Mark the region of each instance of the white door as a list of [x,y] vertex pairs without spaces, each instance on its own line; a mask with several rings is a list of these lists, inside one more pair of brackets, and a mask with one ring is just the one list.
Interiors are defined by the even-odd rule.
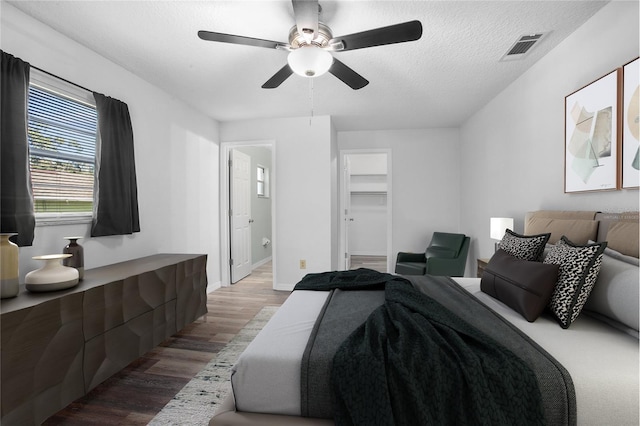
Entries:
[[231,234],[230,242],[231,262],[231,283],[235,283],[251,273],[251,196],[251,186],[250,182],[251,172],[251,158],[247,155],[234,149],[230,153],[230,178],[229,176],[231,200],[230,224]]
[[351,181],[350,160],[348,156],[345,156],[343,166],[343,180],[344,184],[343,189],[343,236],[344,258],[345,270],[350,270],[351,266],[351,257],[349,247],[349,226],[353,219],[351,216]]

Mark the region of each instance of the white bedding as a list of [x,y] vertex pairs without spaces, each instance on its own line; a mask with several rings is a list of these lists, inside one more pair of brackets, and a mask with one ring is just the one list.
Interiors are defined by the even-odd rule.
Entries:
[[[544,315],[531,324],[510,308],[480,291],[480,278],[453,278],[463,287],[535,340],[563,365],[572,377],[576,392],[578,425],[639,425],[639,359],[638,340],[584,314],[577,319],[568,330],[562,329],[554,319]],[[316,318],[326,299],[328,292],[315,291],[295,291],[287,300],[239,359],[231,372],[237,411],[294,415],[300,415],[300,369],[302,356]]]
[[533,339],[566,368],[573,380],[576,394],[578,425],[639,425],[639,413],[640,384],[639,375],[639,343],[637,339],[583,313],[578,318],[569,329],[562,329],[550,315],[544,314],[532,323],[527,322],[522,316],[501,302],[480,291],[480,278],[454,278],[460,285]]
[[316,320],[330,292],[298,290],[293,292],[242,354],[232,369],[231,381],[237,410],[251,412],[292,415],[297,416],[301,414],[300,391],[300,377],[302,357]]

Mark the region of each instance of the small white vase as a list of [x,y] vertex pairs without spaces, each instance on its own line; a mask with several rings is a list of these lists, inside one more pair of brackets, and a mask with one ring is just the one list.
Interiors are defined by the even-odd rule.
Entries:
[[76,286],[79,281],[79,276],[78,271],[74,268],[61,265],[61,260],[73,256],[69,254],[49,254],[51,255],[34,256],[33,259],[45,261],[45,264],[40,268],[26,274],[25,279],[25,286],[27,290],[34,292],[39,292],[52,291],[66,289]]

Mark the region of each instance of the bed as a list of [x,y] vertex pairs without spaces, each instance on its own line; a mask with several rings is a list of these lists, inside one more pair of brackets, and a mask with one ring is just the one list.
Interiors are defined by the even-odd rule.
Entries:
[[[515,380],[489,384],[489,388],[500,387],[491,398],[473,388],[436,403],[449,390],[439,386],[443,380],[430,380],[427,390],[437,393],[429,396],[431,406],[444,405],[484,415],[493,415],[499,409],[485,409],[509,401],[508,415],[532,416],[531,424],[635,425],[639,424],[638,286],[638,212],[618,213],[541,211],[526,214],[524,234],[506,233],[499,250],[490,261],[483,278],[409,277],[410,287],[398,276],[352,275],[335,273],[311,274],[296,289],[241,356],[232,370],[232,392],[211,420],[210,425],[327,425],[336,423],[345,424],[344,413],[370,411],[379,425],[384,415],[392,415],[398,425],[408,423],[401,418],[415,419],[431,409],[423,398],[414,398],[425,390],[423,377],[437,369],[440,378],[464,370],[467,375],[450,380],[476,381],[478,368],[460,368],[476,360],[476,355],[440,372],[439,348],[413,346],[413,333],[421,334],[434,323],[441,323],[481,342],[497,342],[502,352],[494,353],[491,345],[479,349],[486,372],[499,371],[502,376],[514,375]],[[391,298],[420,312],[418,323],[405,330],[412,317],[400,320],[405,312],[383,311],[394,317],[407,337],[410,355],[394,363],[394,372],[383,370],[390,365],[377,366],[368,344],[381,332],[369,327],[383,316],[378,314]],[[567,309],[561,303],[567,296],[557,290],[559,281],[572,283],[566,262],[589,264],[589,271],[582,273],[582,286],[575,290]],[[386,412],[376,398],[384,398],[370,389],[388,387],[393,411]],[[445,412],[428,412],[428,416],[441,416],[439,423],[458,423]],[[534,402],[520,400],[507,392],[535,395]],[[332,374],[344,383],[330,390]],[[431,351],[435,364],[427,362],[422,351]],[[401,373],[396,366],[407,362],[411,366]],[[529,406],[513,408],[515,399]],[[453,353],[464,353],[466,349],[453,347]],[[379,377],[385,377],[384,386],[379,386]],[[346,285],[335,287],[337,279]],[[351,291],[355,281],[359,291]]]

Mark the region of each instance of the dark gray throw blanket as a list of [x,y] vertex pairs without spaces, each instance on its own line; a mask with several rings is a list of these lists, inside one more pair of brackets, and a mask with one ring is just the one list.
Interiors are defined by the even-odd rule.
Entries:
[[333,400],[333,392],[331,392],[331,372],[334,355],[343,342],[363,323],[374,310],[384,303],[384,290],[367,290],[351,291],[336,289],[331,292],[318,317],[322,319],[316,322],[308,341],[301,362],[300,384],[301,398],[301,415],[305,417],[326,418],[330,419],[334,417]]
[[360,268],[355,270],[327,272],[306,274],[302,280],[295,285],[294,290],[330,290],[334,289],[353,290],[360,290],[364,289],[371,290],[383,290],[388,281],[399,280],[405,280],[399,276],[379,272],[366,268]]
[[[307,275],[295,289],[384,289],[385,300],[339,347],[333,357],[330,372],[333,397],[333,415],[337,425],[511,425],[544,424],[545,420],[550,424],[575,424],[575,415],[546,413],[540,388],[547,389],[547,383],[539,384],[540,377],[548,374],[536,372],[510,350],[456,315],[402,277],[362,269],[354,271],[345,271]],[[441,279],[429,278],[434,281],[428,285],[442,287]],[[445,299],[457,297],[447,289]],[[551,392],[569,392],[562,388]],[[324,345],[320,340],[315,345]]]

